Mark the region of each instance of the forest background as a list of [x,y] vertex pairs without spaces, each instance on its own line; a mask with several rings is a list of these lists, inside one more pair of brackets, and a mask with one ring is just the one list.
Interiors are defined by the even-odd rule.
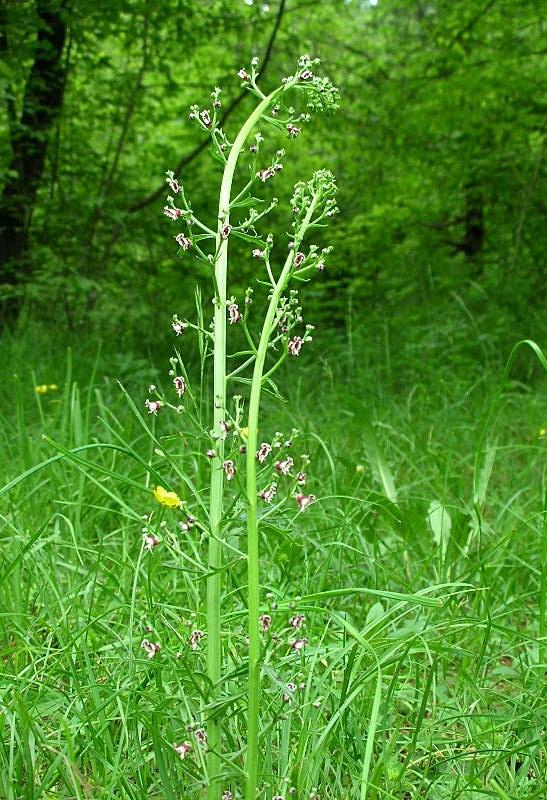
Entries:
[[[276,179],[275,192],[283,201],[297,178],[325,166],[338,176],[341,212],[331,233],[335,250],[327,273],[307,291],[315,323],[334,333],[368,330],[367,339],[402,348],[417,334],[430,336],[430,347],[471,347],[475,355],[497,352],[503,358],[518,336],[544,336],[545,271],[544,254],[545,21],[540,1],[393,0],[381,2],[288,0],[270,4],[240,0],[115,0],[109,3],[11,0],[0,5],[0,277],[3,325],[22,332],[30,326],[49,340],[124,340],[124,351],[148,352],[167,337],[170,314],[184,314],[193,303],[194,285],[209,280],[203,265],[176,256],[170,224],[162,215],[165,169],[180,175],[200,217],[213,220],[221,166],[207,157],[207,138],[187,121],[189,105],[206,100],[213,85],[222,87],[227,130],[236,130],[250,103],[233,74],[255,54],[262,60],[264,87],[273,86],[302,52],[320,55],[341,91],[342,105],[336,118],[324,120],[296,142],[284,173]],[[234,291],[245,288],[254,273],[254,262],[242,251],[230,274]],[[285,226],[281,204],[271,223],[274,235]],[[472,318],[476,335],[470,343],[467,326]],[[419,371],[419,361],[408,357],[408,368]]]

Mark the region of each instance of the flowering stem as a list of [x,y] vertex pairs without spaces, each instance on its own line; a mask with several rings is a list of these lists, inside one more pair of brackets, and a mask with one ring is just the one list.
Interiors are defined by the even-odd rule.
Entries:
[[256,795],[259,765],[259,718],[260,696],[260,626],[259,542],[258,535],[257,500],[258,494],[256,460],[260,403],[262,386],[264,382],[264,365],[276,314],[282,293],[289,282],[294,256],[310,222],[318,200],[318,195],[314,195],[306,215],[295,238],[293,247],[286,260],[279,278],[273,289],[262,330],[254,367],[249,403],[248,424],[248,436],[246,462],[247,518],[248,600],[249,667],[248,680],[247,767],[246,800],[256,800]]
[[[241,129],[232,147],[224,169],[219,198],[218,225],[216,241],[215,279],[216,291],[214,317],[214,408],[213,430],[217,438],[216,455],[211,461],[210,530],[208,560],[209,576],[207,582],[207,672],[213,691],[217,691],[221,678],[221,606],[222,526],[224,491],[224,473],[222,467],[224,459],[224,444],[221,424],[226,418],[226,322],[228,239],[222,237],[222,231],[229,223],[230,198],[234,174],[238,158],[252,129],[283,89],[278,88],[258,104]],[[216,718],[212,717],[208,720],[207,800],[218,800],[221,762],[220,755],[220,726]]]

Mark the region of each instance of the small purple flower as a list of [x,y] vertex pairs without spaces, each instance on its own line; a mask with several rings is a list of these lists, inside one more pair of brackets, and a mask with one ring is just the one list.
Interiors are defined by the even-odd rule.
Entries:
[[233,460],[228,459],[223,462],[223,468],[226,474],[226,479],[231,482],[236,473],[236,468]]
[[207,744],[207,735],[205,730],[201,728],[197,728],[195,732],[195,736],[198,741],[202,746],[206,746]]
[[306,484],[307,478],[307,473],[303,472],[299,472],[296,478],[297,484],[302,486]]
[[223,439],[225,439],[230,429],[230,424],[224,420],[220,421],[219,426],[221,430],[221,435]]
[[229,319],[230,324],[235,324],[239,322],[243,319],[242,315],[239,310],[238,305],[232,302],[228,307],[228,311]]
[[277,492],[277,485],[274,483],[272,483],[269,488],[262,490],[259,494],[260,499],[269,504],[271,504]]
[[307,69],[304,69],[300,74],[300,79],[304,81],[307,81],[313,78],[313,74],[311,70]]
[[177,180],[173,177],[171,177],[172,173],[166,178],[166,182],[169,186],[170,190],[174,193],[179,193],[180,189],[180,186]]
[[182,249],[186,251],[190,248],[191,244],[191,240],[184,235],[185,234],[180,233],[174,237],[177,243]]
[[294,339],[289,340],[287,347],[288,347],[288,351],[291,355],[295,356],[299,355],[303,344],[303,340],[300,336],[296,336],[292,338]]
[[231,225],[227,224],[221,230],[221,238],[225,240],[229,237],[232,227]]
[[284,701],[288,703],[292,702],[293,696],[296,691],[298,687],[294,683],[290,682],[286,684],[287,692],[283,696]]
[[182,335],[186,329],[186,325],[177,320],[172,323],[172,328],[174,332],[175,332],[177,336]]
[[314,494],[306,495],[302,493],[296,495],[295,499],[298,505],[301,512],[305,511],[309,506],[315,502],[316,498]]
[[185,533],[187,533],[194,525],[196,520],[193,516],[189,515],[187,518],[186,522],[181,521],[178,523],[181,530]]
[[162,405],[160,401],[156,401],[147,399],[145,401],[145,405],[147,408],[149,414],[157,415],[158,412]]
[[270,454],[272,452],[272,448],[270,444],[263,442],[260,447],[256,454],[256,459],[262,464]]
[[265,253],[264,251],[258,248],[254,249],[253,248],[252,255],[254,258],[259,259],[264,257]]
[[211,449],[208,449],[206,452],[207,457],[210,459],[212,459],[216,457],[216,453],[215,450]]
[[294,464],[293,460],[290,456],[285,459],[275,462],[275,469],[283,475],[288,476]]
[[175,751],[179,756],[182,761],[188,753],[192,750],[192,745],[186,741],[180,744],[174,744],[173,747]]
[[176,220],[183,215],[183,211],[176,207],[171,207],[166,205],[164,208],[164,215],[173,220]]
[[205,110],[200,111],[199,116],[203,124],[208,129],[211,125],[211,119],[209,111],[206,108]]
[[269,167],[269,168],[261,170],[257,173],[257,177],[259,177],[262,182],[266,182],[267,180],[275,175],[275,170],[271,167]]
[[162,646],[158,643],[152,643],[147,639],[143,639],[140,646],[144,649],[147,654],[148,659],[152,659],[158,653]]
[[289,624],[293,629],[297,630],[301,628],[305,621],[305,615],[300,613],[295,615],[289,620]]
[[263,631],[265,632],[269,631],[271,626],[272,620],[271,616],[267,614],[262,614],[259,618],[260,625]]
[[189,645],[192,651],[196,651],[199,647],[200,641],[205,635],[203,631],[197,629],[191,632],[189,639]]
[[305,254],[301,252],[297,252],[294,257],[293,264],[297,267],[301,265],[304,261],[305,259]]
[[291,645],[292,649],[298,652],[298,651],[302,651],[306,646],[308,642],[307,638],[300,638],[302,639],[298,639],[291,641]]
[[149,533],[146,530],[143,534],[143,540],[144,548],[150,552],[160,543],[160,539],[156,536]]
[[182,376],[178,376],[173,379],[173,384],[177,393],[180,398],[185,394],[187,388],[185,380]]
[[288,133],[291,138],[295,138],[301,133],[301,129],[296,126],[292,124],[288,124],[287,129]]
[[237,72],[237,76],[243,81],[246,82],[250,80],[250,76],[244,68],[242,68]]

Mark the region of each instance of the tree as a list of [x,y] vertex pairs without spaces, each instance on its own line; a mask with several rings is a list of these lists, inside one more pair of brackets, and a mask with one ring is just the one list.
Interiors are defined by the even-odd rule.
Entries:
[[[4,290],[0,309],[0,328],[17,316],[21,301],[21,287],[30,270],[31,263],[27,251],[30,226],[40,183],[43,174],[49,138],[63,101],[66,67],[62,59],[67,30],[63,0],[36,0],[36,37],[33,49],[33,60],[25,85],[21,114],[17,114],[13,90],[8,90],[6,97],[8,113],[11,157],[4,186],[0,195],[0,284]],[[9,27],[8,10],[4,5],[0,10],[0,39],[2,51],[7,52],[9,47]]]

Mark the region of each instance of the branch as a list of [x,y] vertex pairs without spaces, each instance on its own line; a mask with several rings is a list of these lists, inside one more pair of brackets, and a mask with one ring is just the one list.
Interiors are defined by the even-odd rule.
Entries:
[[[263,58],[259,76],[263,75],[271,56],[276,37],[280,27],[286,4],[286,0],[280,0],[280,2],[274,25]],[[182,157],[176,166],[174,172],[178,174],[193,161],[209,146],[209,139],[204,139],[188,153]],[[162,196],[165,190],[165,186],[163,182],[159,188],[142,199],[134,202],[129,207],[125,209],[126,213],[131,214],[140,210],[153,202]],[[226,108],[219,122],[219,126],[222,127],[233,112],[248,94],[245,88]]]

